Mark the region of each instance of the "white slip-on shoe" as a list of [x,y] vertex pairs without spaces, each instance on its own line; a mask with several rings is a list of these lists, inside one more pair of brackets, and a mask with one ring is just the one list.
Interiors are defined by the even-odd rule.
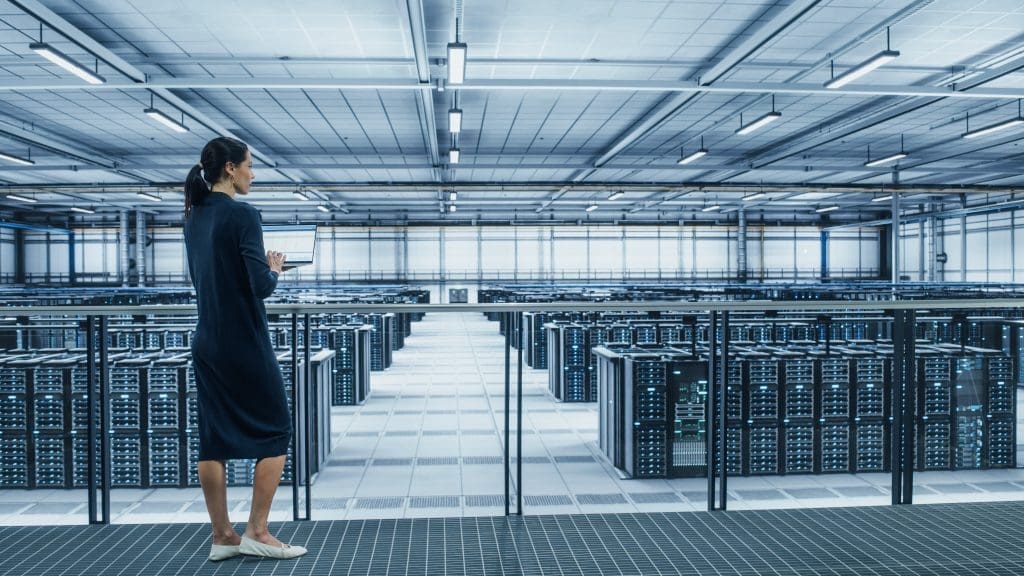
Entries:
[[298,557],[308,553],[304,547],[285,544],[281,547],[265,544],[250,538],[243,536],[239,548],[241,554],[278,559],[289,559]]
[[208,557],[210,561],[219,561],[241,555],[240,549],[240,545],[223,545],[211,544],[210,552]]

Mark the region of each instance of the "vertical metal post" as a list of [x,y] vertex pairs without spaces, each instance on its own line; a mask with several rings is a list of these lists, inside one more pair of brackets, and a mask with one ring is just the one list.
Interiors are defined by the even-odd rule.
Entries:
[[[708,511],[715,511],[715,472],[716,454],[714,449],[715,417],[714,386],[716,379],[716,350],[715,335],[717,324],[717,311],[711,311],[708,332],[708,374],[706,396],[705,430],[707,462],[707,475]],[[694,331],[698,328],[695,324]]]
[[111,458],[111,442],[109,434],[111,419],[109,389],[108,346],[107,338],[108,330],[108,317],[102,315],[99,319],[99,400],[102,416],[100,422],[100,448],[101,481],[100,488],[102,499],[102,514],[101,523],[109,525],[110,519]]
[[303,417],[305,424],[305,472],[304,476],[305,484],[305,520],[311,520],[311,473],[312,465],[315,460],[314,451],[314,441],[317,437],[315,433],[315,424],[312,417],[316,400],[316,392],[312,386],[312,375],[310,357],[311,338],[310,315],[306,313],[303,320],[304,324],[303,332],[304,340],[303,352],[305,381],[303,385],[306,402]]
[[901,344],[904,337],[904,324],[899,310],[893,310],[893,342],[894,346],[891,370],[890,460],[891,470],[891,505],[897,505],[902,503],[902,470],[903,462],[902,451],[904,446],[903,441],[904,392],[903,379],[903,348]]
[[718,419],[720,444],[719,451],[720,475],[720,485],[719,510],[727,510],[727,400],[727,393],[729,382],[728,370],[729,354],[729,311],[722,311],[722,343],[720,363],[721,367],[720,396]]
[[903,424],[903,460],[902,472],[903,476],[902,499],[902,504],[912,504],[913,496],[914,457],[916,449],[916,423],[918,388],[917,381],[915,339],[915,331],[916,315],[914,310],[904,310],[904,371],[903,382],[905,390]]
[[86,404],[87,408],[87,477],[88,499],[88,514],[89,524],[97,524],[96,480],[97,476],[96,463],[97,456],[96,451],[97,436],[96,391],[97,386],[96,369],[96,318],[88,315],[86,319],[87,379]]
[[507,517],[510,513],[510,476],[511,472],[510,467],[510,375],[511,321],[511,313],[506,312],[501,314],[504,319],[505,331],[504,338],[505,342],[504,351],[504,379],[504,462],[505,470],[504,477],[505,481],[504,485],[505,493],[505,514]]
[[293,520],[299,520],[299,463],[300,446],[299,441],[300,425],[299,412],[297,343],[298,327],[298,313],[294,312],[291,318],[291,367],[292,399],[292,459],[291,466],[293,506]]
[[[517,515],[521,516],[523,512],[522,507],[523,492],[522,479],[522,463],[523,459],[522,450],[522,431],[523,393],[522,389],[523,375],[523,360],[524,346],[520,345],[518,349],[517,380],[517,475],[516,483],[517,508]],[[523,324],[523,313],[518,311],[518,329],[521,333]]]

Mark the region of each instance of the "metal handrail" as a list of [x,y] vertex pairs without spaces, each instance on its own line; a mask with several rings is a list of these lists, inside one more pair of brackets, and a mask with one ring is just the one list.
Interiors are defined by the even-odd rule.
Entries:
[[[269,314],[375,313],[383,310],[396,313],[535,312],[576,312],[666,311],[683,312],[789,311],[826,312],[840,310],[900,310],[993,309],[1024,308],[1024,298],[980,298],[974,299],[862,300],[767,301],[763,300],[729,301],[725,300],[686,302],[672,301],[588,302],[573,301],[542,303],[429,304],[367,303],[341,304],[270,304],[265,307]],[[113,316],[123,314],[195,314],[196,306],[192,304],[156,305],[113,305],[0,307],[1,316],[73,315]]]

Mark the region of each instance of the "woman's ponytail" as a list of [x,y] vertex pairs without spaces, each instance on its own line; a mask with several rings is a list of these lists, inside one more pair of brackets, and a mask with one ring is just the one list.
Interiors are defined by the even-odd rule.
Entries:
[[239,166],[246,159],[248,148],[244,143],[236,139],[228,137],[218,137],[209,141],[204,147],[200,155],[201,162],[192,167],[185,181],[184,187],[185,201],[184,208],[186,219],[193,207],[202,204],[203,200],[211,193],[211,186],[221,181],[225,176],[225,166],[228,161]]
[[208,184],[202,175],[203,168],[201,164],[196,164],[190,171],[185,181],[184,192],[185,197],[184,204],[185,217],[187,218],[190,213],[193,206],[201,204],[204,198],[211,192]]

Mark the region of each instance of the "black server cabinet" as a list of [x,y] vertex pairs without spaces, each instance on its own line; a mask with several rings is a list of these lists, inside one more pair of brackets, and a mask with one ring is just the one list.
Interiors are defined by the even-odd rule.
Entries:
[[983,456],[983,465],[987,468],[1016,468],[1016,451],[1017,387],[1014,380],[1013,359],[1008,356],[990,358],[988,368],[988,387],[987,391],[984,436],[987,440],[988,444]]
[[[708,362],[692,360],[670,360],[664,362],[668,389],[670,430],[672,435],[669,468],[669,477],[689,477],[705,475],[707,470],[706,416],[708,388]],[[733,455],[729,453],[729,466],[733,465]],[[731,437],[734,428],[730,427],[728,431]],[[730,449],[733,440],[729,438]]]
[[625,357],[624,369],[625,379],[624,410],[626,421],[624,440],[624,460],[626,473],[635,478],[662,478],[668,476],[669,430],[667,425],[668,389],[666,378],[666,366],[657,355],[642,355],[638,354]]
[[786,473],[812,473],[820,465],[815,448],[815,410],[816,406],[815,381],[815,363],[813,359],[806,357],[801,358],[791,357],[782,361],[784,382],[782,432],[783,441],[780,459]]
[[854,390],[854,415],[851,434],[851,441],[854,448],[852,459],[853,472],[881,472],[889,470],[889,428],[891,373],[891,360],[868,352],[852,359]]
[[[726,417],[727,427],[727,470],[730,475],[741,475],[747,473],[744,465],[746,461],[746,451],[744,441],[746,436],[745,425],[749,415],[745,401],[744,372],[744,362],[740,357],[731,353],[729,359],[724,363],[728,368],[729,381],[727,389]],[[712,383],[716,406],[720,406],[720,395],[718,382],[722,377],[722,370],[723,362],[718,362],[717,367],[716,382]],[[716,452],[720,451],[720,435],[714,434],[714,448]],[[716,461],[716,473],[720,472],[721,462]]]
[[852,423],[853,389],[851,378],[853,374],[852,360],[847,355],[822,357],[816,361],[816,387],[820,400],[820,408],[816,415],[818,425],[817,472],[830,473],[850,472],[852,468]]
[[370,356],[371,350],[369,326],[343,326],[330,331],[330,346],[335,352],[335,376],[331,396],[331,405],[355,405],[363,403],[370,393]]
[[625,389],[624,361],[621,355],[603,346],[599,346],[591,349],[598,386],[599,447],[617,469],[624,469],[625,423],[625,414],[623,408],[625,401],[624,395]]
[[780,375],[780,361],[776,359],[752,359],[746,361],[745,388],[748,395],[746,404],[749,408],[747,450],[747,473],[754,475],[780,473],[780,454],[781,450],[779,417]]

